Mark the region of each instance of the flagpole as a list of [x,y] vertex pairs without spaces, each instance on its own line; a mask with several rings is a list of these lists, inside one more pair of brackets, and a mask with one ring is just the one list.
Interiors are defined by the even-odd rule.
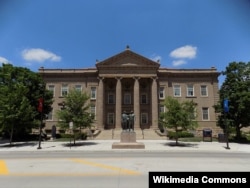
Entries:
[[41,115],[40,120],[39,135],[39,144],[37,149],[42,149],[41,144],[41,136],[42,132],[43,120],[44,103],[44,87],[43,90],[42,98],[39,99],[38,110],[39,111]]

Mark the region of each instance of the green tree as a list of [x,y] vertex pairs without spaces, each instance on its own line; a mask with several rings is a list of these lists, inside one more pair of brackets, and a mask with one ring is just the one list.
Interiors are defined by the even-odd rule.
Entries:
[[169,97],[166,98],[164,102],[164,106],[166,107],[166,111],[161,113],[160,116],[160,123],[167,128],[175,131],[175,135],[176,145],[178,145],[178,137],[179,139],[178,133],[185,130],[189,130],[194,129],[198,125],[196,120],[195,119],[195,109],[196,105],[197,104],[192,101],[186,101],[180,102],[179,100],[169,96]]
[[40,86],[45,84],[44,83],[40,75],[29,70],[29,69],[21,67],[15,67],[10,64],[3,64],[0,68],[0,131],[6,133],[10,138],[10,145],[14,135],[18,139],[30,133],[32,128],[36,128],[39,126],[40,116],[39,112],[37,111],[38,99],[43,95],[45,99],[44,108],[44,114],[51,112],[52,97],[52,93],[48,91],[44,91],[44,87]]
[[81,134],[81,129],[85,128],[90,127],[93,122],[94,118],[94,115],[93,115],[89,112],[90,104],[87,103],[90,98],[87,94],[77,90],[73,89],[74,90],[70,90],[67,96],[65,96],[65,100],[62,105],[63,106],[62,110],[58,110],[56,113],[59,120],[60,120],[58,124],[61,128],[66,129],[70,128],[69,127],[69,123],[72,122],[73,124],[74,143],[75,145],[75,130],[78,129]]
[[[227,133],[226,126],[229,130],[234,128],[236,133],[236,138],[238,141],[242,138],[241,131],[242,128],[250,126],[250,109],[249,111],[250,103],[250,62],[246,63],[242,62],[231,62],[226,68],[226,70],[222,72],[222,75],[226,77],[219,91],[220,99],[215,106],[215,112],[219,113],[218,118],[217,125],[221,127]],[[229,111],[227,112],[224,111],[223,102],[227,98],[229,106]]]

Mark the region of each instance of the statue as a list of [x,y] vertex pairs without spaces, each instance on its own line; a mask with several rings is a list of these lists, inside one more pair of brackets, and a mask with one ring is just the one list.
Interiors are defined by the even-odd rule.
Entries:
[[135,119],[135,115],[132,110],[131,113],[129,115],[129,131],[134,131],[134,125]]
[[122,127],[123,131],[133,131],[134,129],[135,115],[132,110],[131,113],[127,114],[125,110],[122,114]]
[[127,115],[125,110],[122,114],[122,127],[123,131],[128,129],[128,115]]

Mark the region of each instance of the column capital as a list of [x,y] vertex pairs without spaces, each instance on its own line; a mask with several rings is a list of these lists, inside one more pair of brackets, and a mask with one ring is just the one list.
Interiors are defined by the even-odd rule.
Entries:
[[115,79],[120,80],[124,79],[122,78],[124,77],[115,77]]
[[100,80],[104,80],[106,78],[104,77],[99,77],[98,75],[97,79]]
[[141,78],[138,76],[134,76],[133,79],[138,80]]
[[157,80],[159,78],[156,76],[151,77],[152,80]]

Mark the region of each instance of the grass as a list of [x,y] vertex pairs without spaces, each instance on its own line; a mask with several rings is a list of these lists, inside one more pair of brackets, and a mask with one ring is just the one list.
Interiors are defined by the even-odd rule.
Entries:
[[[180,141],[187,142],[199,142],[203,141],[203,137],[183,137],[185,138],[181,138],[177,139]],[[204,141],[210,141],[211,139],[209,138],[204,138]],[[212,138],[212,142],[213,141],[218,141],[218,139],[216,138]]]
[[[178,141],[187,142],[199,142],[203,141],[203,137],[181,137],[183,138],[179,138]],[[231,137],[229,138],[229,142],[238,143],[250,143],[250,137],[248,136],[246,137],[244,137],[238,141],[235,137]],[[218,138],[213,137],[212,140],[213,142],[217,142],[219,141]],[[204,141],[211,141],[210,138],[204,138]]]
[[[72,138],[57,138],[52,141],[65,142],[67,142],[71,141],[69,140],[74,141],[74,137],[72,135]],[[85,139],[76,139],[76,141],[83,140],[87,140]]]

